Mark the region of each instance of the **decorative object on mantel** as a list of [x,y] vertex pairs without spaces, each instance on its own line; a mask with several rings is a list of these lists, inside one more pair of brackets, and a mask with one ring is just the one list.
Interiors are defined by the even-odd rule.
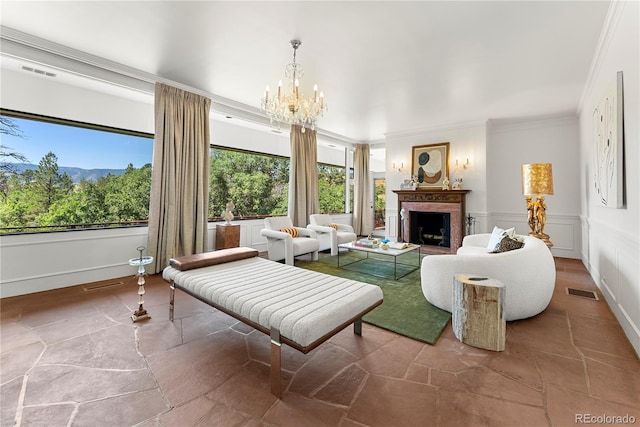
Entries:
[[412,147],[412,174],[416,176],[420,188],[427,187],[442,187],[444,179],[449,176],[449,142],[417,146]]
[[442,189],[446,191],[446,190],[450,190],[450,182],[447,176],[445,176],[445,177],[442,184]]
[[413,176],[412,175],[411,179],[405,180],[404,181],[401,185],[401,190],[416,190],[418,187],[417,177]]
[[522,164],[522,182],[523,194],[526,200],[528,213],[528,221],[530,228],[529,234],[544,241],[549,248],[553,246],[548,235],[544,233],[544,228],[546,221],[546,205],[544,199],[544,195],[554,195],[553,186],[552,165],[549,163],[537,163],[533,164]]
[[234,219],[234,215],[233,215],[232,211],[235,207],[234,203],[232,201],[228,201],[230,202],[227,202],[225,211],[222,212],[222,217],[225,221],[225,225],[230,225],[232,220]]
[[305,127],[315,131],[317,120],[322,117],[327,108],[324,102],[324,96],[323,92],[318,93],[318,87],[314,84],[313,91],[313,96],[307,99],[300,90],[299,85],[299,81],[304,75],[304,70],[301,64],[296,63],[296,53],[302,42],[298,40],[291,40],[290,42],[293,49],[293,62],[288,64],[285,69],[285,76],[288,80],[289,86],[287,93],[283,93],[282,84],[282,79],[278,84],[277,94],[273,97],[269,92],[269,86],[266,87],[264,95],[261,102],[261,108],[267,115],[270,119],[272,126],[276,121],[276,127],[279,128],[280,123],[286,123],[290,125],[298,125],[302,127],[301,132],[305,133]]
[[592,118],[593,122],[595,150],[594,182],[596,195],[602,207],[622,208],[624,204],[624,170],[623,165],[624,141],[623,122],[624,118],[623,105],[623,72],[619,71],[615,82],[611,84],[594,110]]
[[462,185],[462,178],[456,178],[456,179],[452,185],[452,189],[454,190],[458,190],[461,189]]
[[138,291],[139,298],[138,299],[138,308],[131,317],[133,322],[136,322],[152,318],[143,307],[145,290],[144,288],[146,272],[145,269],[145,265],[149,264],[153,261],[153,257],[149,256],[143,256],[142,253],[146,249],[143,245],[137,248],[139,252],[139,257],[133,258],[128,261],[129,265],[138,267],[136,277],[137,277]]

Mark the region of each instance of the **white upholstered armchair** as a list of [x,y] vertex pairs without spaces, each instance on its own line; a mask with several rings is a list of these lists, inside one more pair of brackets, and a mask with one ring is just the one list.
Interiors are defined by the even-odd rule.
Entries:
[[265,228],[261,230],[260,234],[267,239],[268,257],[270,260],[279,261],[284,259],[286,264],[290,265],[294,265],[294,257],[305,254],[310,253],[315,262],[318,258],[319,243],[313,230],[300,227],[294,227],[291,218],[286,217],[273,217],[265,218]]
[[331,256],[337,255],[338,251],[338,244],[346,243],[357,240],[357,235],[355,234],[352,226],[345,224],[338,224],[333,222],[331,216],[327,214],[312,214],[310,217],[310,223],[307,228],[313,230],[317,233],[317,238],[319,242],[319,250],[331,249]]

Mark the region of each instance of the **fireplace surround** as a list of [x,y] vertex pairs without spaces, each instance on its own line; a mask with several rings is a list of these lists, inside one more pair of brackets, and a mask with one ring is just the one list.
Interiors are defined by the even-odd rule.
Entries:
[[398,196],[398,213],[404,208],[404,222],[398,214],[398,230],[400,230],[399,240],[421,245],[421,252],[431,254],[454,254],[461,245],[464,235],[465,195],[471,190],[458,190],[424,189],[422,190],[392,190]]

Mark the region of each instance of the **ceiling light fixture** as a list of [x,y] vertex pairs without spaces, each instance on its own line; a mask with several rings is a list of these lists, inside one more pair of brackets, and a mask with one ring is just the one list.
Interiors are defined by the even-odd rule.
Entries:
[[303,133],[307,127],[314,131],[318,120],[328,108],[324,102],[324,96],[323,92],[318,92],[318,87],[314,83],[313,94],[308,100],[299,89],[299,80],[304,76],[304,70],[301,64],[296,63],[296,52],[302,42],[298,40],[291,40],[291,45],[293,48],[293,62],[288,64],[285,69],[285,75],[289,84],[288,92],[285,94],[282,87],[282,80],[279,81],[277,92],[275,96],[270,95],[268,84],[265,90],[264,96],[261,102],[261,108],[267,115],[270,119],[272,127],[276,121],[275,126],[279,129],[280,123],[286,123],[290,125],[300,125]]

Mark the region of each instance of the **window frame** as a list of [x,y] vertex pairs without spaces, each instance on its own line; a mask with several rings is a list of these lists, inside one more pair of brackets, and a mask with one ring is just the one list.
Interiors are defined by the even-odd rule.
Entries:
[[[286,160],[288,161],[290,166],[291,157],[282,155],[262,152],[233,147],[228,147],[213,143],[209,145],[210,149],[226,150],[239,153],[276,158]],[[238,216],[233,220],[240,220],[263,219],[272,216],[286,216],[286,214],[281,214],[279,215],[252,215]],[[318,168],[322,167],[340,168],[344,170],[344,174],[346,177],[347,166],[323,162],[317,162]],[[320,213],[339,214],[346,214],[347,208],[346,200],[344,200],[343,209],[339,212],[322,212]],[[213,222],[222,221],[223,219],[221,215],[217,215],[208,217],[209,222]],[[347,182],[345,179],[345,186],[343,190],[346,192]]]
[[[10,109],[0,107],[0,115],[19,119],[36,121],[46,123],[112,133],[150,139],[152,144],[155,138],[154,134],[109,126],[33,113],[26,112]],[[140,227],[144,227],[148,226],[148,219],[128,221],[74,224],[62,225],[11,227],[0,227],[0,235],[4,236],[13,235],[46,233],[65,232]],[[151,159],[151,165],[154,159]]]

